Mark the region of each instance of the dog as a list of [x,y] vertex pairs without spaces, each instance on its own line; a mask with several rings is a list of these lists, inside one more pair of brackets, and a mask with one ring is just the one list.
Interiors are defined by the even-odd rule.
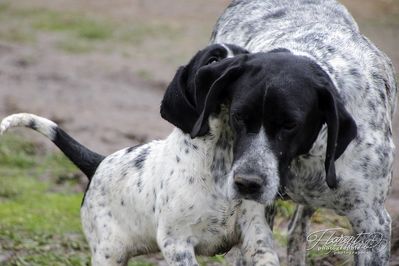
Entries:
[[[241,76],[234,75],[234,79],[226,85],[230,91],[240,90],[240,96],[225,93],[227,98],[241,97],[240,104],[230,106],[236,111],[232,120],[237,128],[236,133],[245,137],[238,137],[235,148],[245,150],[247,160],[254,158],[259,161],[265,161],[265,165],[252,164],[264,175],[247,174],[241,182],[248,188],[231,190],[234,198],[250,198],[262,203],[262,192],[270,195],[276,191],[264,189],[266,184],[280,183],[282,193],[287,193],[290,198],[300,205],[290,228],[288,259],[289,265],[305,265],[306,241],[308,221],[315,208],[329,208],[348,218],[352,226],[354,236],[366,246],[354,254],[355,265],[388,265],[390,252],[391,218],[384,205],[391,183],[395,148],[392,137],[392,119],[395,108],[397,88],[392,64],[389,58],[364,36],[360,32],[357,24],[345,7],[334,0],[233,0],[216,23],[210,43],[231,43],[242,47],[255,54],[241,56]],[[230,174],[229,183],[234,187],[236,178]],[[248,88],[243,94],[242,87]],[[252,147],[252,154],[247,147]]]
[[91,249],[93,265],[126,265],[132,256],[161,251],[168,265],[199,265],[194,255],[212,255],[230,250],[233,246],[239,246],[245,263],[249,265],[278,265],[278,258],[273,249],[271,231],[266,222],[264,206],[253,201],[241,200],[231,200],[226,197],[226,176],[232,164],[233,156],[233,144],[226,107],[220,105],[220,111],[199,127],[194,128],[210,92],[230,78],[230,74],[237,68],[234,60],[220,65],[222,61],[247,51],[234,45],[214,44],[198,52],[186,66],[180,67],[165,93],[161,108],[161,115],[177,127],[166,139],[124,149],[105,157],[87,149],[72,138],[52,121],[32,114],[16,114],[6,117],[0,125],[1,134],[13,127],[28,127],[41,133],[54,142],[79,169],[86,174],[90,181],[84,196],[81,208],[81,217],[84,233]]

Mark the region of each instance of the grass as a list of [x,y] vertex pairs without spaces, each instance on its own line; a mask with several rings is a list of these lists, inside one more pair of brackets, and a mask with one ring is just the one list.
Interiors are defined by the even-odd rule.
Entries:
[[[55,181],[44,181],[40,179],[51,169],[50,173],[56,180],[64,173],[78,170],[58,154],[41,157],[41,151],[34,144],[23,141],[17,137],[7,135],[2,137],[0,141],[0,218],[0,252],[7,260],[1,261],[1,265],[85,265],[89,260],[87,245],[82,234],[79,218],[79,208],[82,197],[82,193],[66,191],[59,193],[52,192],[52,188],[57,185]],[[50,168],[46,169],[40,165],[45,165]]]
[[0,3],[0,40],[15,43],[25,43],[29,42],[34,43],[40,33],[51,33],[56,39],[54,47],[69,53],[75,53],[80,54],[103,48],[104,44],[112,47],[116,44],[134,45],[142,45],[147,41],[155,38],[174,39],[179,38],[181,30],[179,26],[157,21],[148,22],[134,21],[128,23],[107,18],[83,13],[67,11],[63,12],[42,8],[18,7],[9,2]]
[[67,32],[72,34],[78,38],[90,40],[106,40],[112,36],[113,28],[110,23],[97,19],[88,17],[78,14],[67,12],[59,12],[48,10],[42,9],[38,9],[30,14],[34,14],[32,17],[32,25],[34,29],[46,31],[63,32]]

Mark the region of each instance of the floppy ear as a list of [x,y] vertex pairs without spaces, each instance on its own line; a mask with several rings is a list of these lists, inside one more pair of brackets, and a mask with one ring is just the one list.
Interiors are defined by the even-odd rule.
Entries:
[[215,108],[219,106],[222,100],[218,98],[223,88],[227,87],[228,82],[232,80],[233,74],[237,74],[240,63],[243,59],[238,56],[234,58],[225,59],[219,62],[206,65],[200,68],[195,76],[191,78],[187,67],[180,67],[166,91],[161,104],[161,116],[168,121],[186,133],[191,133],[192,138],[205,135],[209,130],[207,119],[212,112],[216,111]]
[[[199,71],[197,77],[196,88],[203,92],[204,91],[203,87],[210,87],[203,103],[197,104],[201,108],[199,117],[196,121],[191,132],[191,138],[205,135],[209,130],[208,120],[210,115],[218,109],[222,103],[228,98],[231,93],[232,88],[230,86],[235,79],[237,79],[242,67],[236,63],[226,68],[222,65],[215,67],[210,66]],[[214,82],[215,76],[219,76]],[[198,97],[198,99],[205,98],[203,97]]]
[[324,118],[327,125],[327,146],[325,162],[326,180],[329,187],[333,189],[337,187],[337,182],[334,161],[339,158],[353,139],[357,136],[357,127],[355,122],[351,116],[347,111],[339,98],[338,94],[334,91],[335,88],[330,80],[324,87],[318,90],[319,102],[320,108],[324,114]]
[[196,109],[194,105],[190,100],[190,96],[188,90],[187,82],[188,76],[188,71],[186,67],[180,67],[177,71],[172,81],[165,92],[164,97],[161,104],[161,108],[160,112],[162,117],[166,120],[182,130],[187,133],[191,132],[193,126],[198,116]]

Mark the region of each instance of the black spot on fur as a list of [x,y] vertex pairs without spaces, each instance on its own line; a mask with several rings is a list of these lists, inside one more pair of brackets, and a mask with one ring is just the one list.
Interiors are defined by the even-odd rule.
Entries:
[[172,240],[168,239],[170,240],[166,240],[164,243],[163,247],[165,248],[169,246],[171,243],[172,245]]
[[185,260],[187,260],[188,265],[191,265],[192,263],[193,258],[191,253],[187,251],[185,252],[183,252],[175,254],[172,259],[177,262],[181,262]]
[[360,77],[360,74],[358,69],[354,68],[353,68],[351,69],[350,70],[350,75],[354,76],[355,77]]
[[227,225],[227,220],[225,216],[221,221],[220,224],[223,228],[224,227]]
[[176,155],[176,160],[178,164],[180,161],[180,157]]
[[131,152],[142,145],[143,144],[138,144],[140,145],[137,145],[130,147],[126,150],[126,154],[130,153]]
[[37,130],[38,129],[35,121],[33,119],[31,120],[30,121],[28,125],[28,127],[34,130]]
[[147,147],[140,151],[140,152],[134,160],[134,164],[136,168],[141,169],[143,166],[147,156],[148,156],[150,149],[151,148]]
[[379,96],[382,102],[385,102],[386,98],[386,97],[383,91],[379,91]]
[[263,254],[267,253],[263,250],[259,250],[259,249],[254,253],[258,255],[259,254]]
[[125,177],[127,176],[128,172],[126,168],[122,170],[122,176]]
[[333,46],[328,46],[327,49],[328,52],[332,54],[336,52],[336,48],[332,47]]
[[219,222],[218,218],[214,217],[210,219],[211,224],[218,224]]
[[373,80],[376,84],[377,83],[382,80],[383,80],[383,77],[381,76],[382,75],[376,72],[373,72],[372,75]]
[[140,176],[137,182],[137,186],[139,191],[140,194],[143,188],[142,184],[142,180],[141,176]]
[[275,19],[281,18],[282,17],[286,15],[286,13],[285,9],[281,9],[271,14],[268,14],[264,16],[263,17],[264,20]]

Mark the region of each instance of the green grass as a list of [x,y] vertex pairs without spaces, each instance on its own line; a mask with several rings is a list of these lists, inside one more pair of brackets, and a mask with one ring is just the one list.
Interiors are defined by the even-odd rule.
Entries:
[[2,136],[2,140],[0,143],[0,165],[3,167],[0,169],[4,169],[8,167],[16,168],[20,168],[24,169],[29,168],[35,165],[35,161],[34,156],[36,152],[36,148],[32,143],[22,142],[18,138],[11,136]]
[[0,40],[16,43],[34,43],[39,35],[43,32],[55,36],[54,47],[69,53],[74,53],[78,54],[85,53],[100,49],[104,49],[104,45],[108,47],[114,47],[115,44],[128,46],[135,45],[142,45],[148,40],[156,38],[160,39],[175,40],[181,35],[181,30],[180,26],[157,21],[148,22],[132,21],[128,23],[95,15],[90,15],[85,13],[68,11],[62,12],[54,10],[42,8],[33,8],[16,6],[10,1],[0,4]]
[[[55,181],[44,181],[40,179],[44,174],[49,174],[56,180],[61,176],[70,172],[77,172],[77,169],[60,154],[52,154],[44,157],[34,144],[23,141],[17,137],[7,135],[0,138],[0,240],[1,253],[6,254],[7,260],[2,262],[1,265],[85,265],[89,260],[88,247],[82,234],[79,216],[79,210],[82,194],[65,191],[57,193],[51,191],[57,185]],[[46,165],[47,169],[41,165]]]
[[111,24],[106,22],[99,19],[84,16],[83,14],[79,14],[67,12],[59,12],[48,10],[43,9],[39,9],[30,13],[32,17],[32,22],[33,28],[40,30],[46,31],[63,32],[67,32],[72,34],[76,37],[89,40],[104,40],[110,38],[112,35],[113,28]]

